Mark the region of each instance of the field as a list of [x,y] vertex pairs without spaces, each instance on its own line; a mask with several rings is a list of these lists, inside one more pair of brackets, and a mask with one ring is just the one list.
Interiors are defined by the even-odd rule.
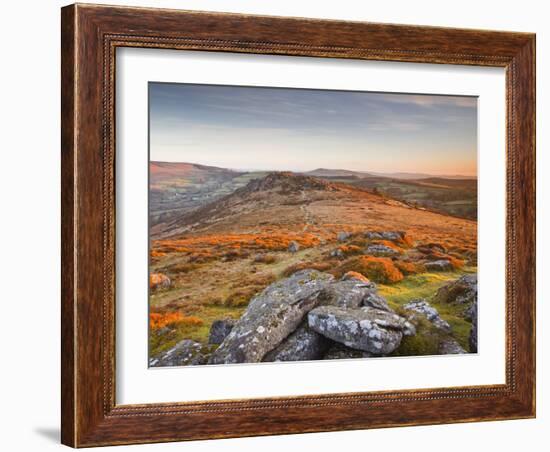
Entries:
[[[340,277],[348,271],[359,272],[377,284],[379,292],[397,313],[412,299],[422,298],[428,300],[452,327],[452,336],[464,349],[468,349],[469,322],[465,320],[460,306],[438,302],[433,296],[439,288],[465,274],[475,274],[477,269],[477,224],[475,220],[476,180],[399,180],[351,175],[326,175],[314,177],[291,173],[246,173],[194,165],[169,168],[153,161],[151,179],[153,195],[151,205],[152,226],[150,270],[159,280],[152,281],[150,299],[150,357],[158,356],[186,338],[206,345],[212,323],[219,319],[239,319],[252,298],[272,283],[289,276],[301,269],[311,268]],[[425,354],[438,353],[433,344],[417,336],[405,339],[395,354]],[[369,233],[378,231],[403,231],[403,237],[396,240],[385,240]],[[450,267],[436,271],[427,269],[425,265],[438,260],[448,262]],[[389,252],[388,256],[365,251],[377,246]]]
[[380,176],[360,175],[362,177],[354,176],[323,176],[325,180],[349,184],[357,187],[364,188],[370,191],[392,199],[398,200],[416,208],[421,208],[449,215],[475,220],[477,216],[477,179],[449,179],[433,177],[416,179],[399,179]]

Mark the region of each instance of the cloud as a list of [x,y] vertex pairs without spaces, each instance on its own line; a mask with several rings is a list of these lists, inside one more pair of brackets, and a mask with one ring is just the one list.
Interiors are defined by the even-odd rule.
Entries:
[[455,160],[476,162],[477,130],[477,98],[471,97],[319,90],[151,83],[150,88],[150,109],[151,155],[154,160],[189,161],[189,155],[207,160],[206,164],[221,166],[237,161],[248,166],[265,167],[283,166],[285,160],[299,166],[307,166],[315,160],[317,166],[331,167],[339,161],[362,161],[367,159],[381,166],[395,166],[394,171],[419,164],[448,165]]
[[431,108],[441,106],[452,107],[475,108],[477,107],[477,96],[457,96],[441,95],[419,94],[393,94],[385,93],[383,95],[386,101],[392,103],[409,104],[413,104],[418,106]]

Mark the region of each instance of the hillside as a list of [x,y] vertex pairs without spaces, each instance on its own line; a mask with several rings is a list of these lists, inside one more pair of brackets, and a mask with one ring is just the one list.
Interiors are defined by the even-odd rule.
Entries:
[[252,178],[259,174],[242,172],[210,166],[187,163],[161,162],[150,162],[150,219],[152,227],[162,229],[162,224],[172,219],[174,215],[181,215],[214,200],[218,199],[232,192],[237,188],[243,186]]
[[434,178],[446,180],[452,180],[456,179],[465,180],[476,180],[475,176],[452,175],[438,176],[422,173],[415,173],[399,172],[389,173],[370,171],[356,171],[344,169],[336,169],[319,168],[303,173],[303,174],[316,177],[328,178],[337,177],[368,178],[366,177],[378,177],[402,180],[414,180],[430,178]]
[[438,177],[415,173],[369,173],[346,170],[320,168],[303,174],[321,178],[328,181],[348,184],[371,191],[410,205],[445,214],[470,219],[477,219],[477,178],[461,176],[452,176]]
[[[151,234],[154,239],[171,235],[175,232],[186,230],[190,220],[188,214],[227,196],[244,187],[252,180],[263,178],[268,172],[240,171],[210,166],[188,163],[150,162],[150,212]],[[433,177],[422,179],[393,179],[350,170],[319,168],[305,173],[296,173],[295,176],[314,177],[328,182],[344,184],[384,195],[389,198],[437,212],[475,220],[477,212],[477,181],[473,179],[453,179]]]
[[327,178],[340,178],[344,177],[357,178],[361,178],[370,176],[369,173],[355,171],[342,169],[334,169],[319,168],[303,173],[305,175],[314,177]]
[[[443,284],[475,270],[477,263],[477,222],[422,210],[352,185],[283,171],[252,180],[233,192],[186,213],[173,217],[151,243],[151,271],[161,276],[151,297],[151,309],[158,327],[172,323],[177,326],[151,338],[151,348],[154,356],[181,339],[192,339],[201,343],[206,341],[211,326],[216,320],[240,317],[252,297],[271,284],[303,268],[312,268],[338,275],[345,271],[370,272],[370,264],[383,266],[371,278],[380,283],[379,288],[395,309],[410,296],[431,296]],[[466,344],[466,327],[462,320],[453,318],[454,323],[462,327],[459,340]]]
[[401,201],[410,205],[449,215],[475,220],[477,216],[477,179],[452,179],[431,177],[430,178],[403,180],[378,177],[374,176],[357,180],[345,181],[355,186],[367,189],[391,198]]
[[339,227],[344,226],[348,229],[380,228],[390,230],[406,230],[421,236],[427,232],[434,239],[450,240],[459,229],[461,240],[463,236],[462,229],[475,229],[475,222],[452,218],[440,214],[413,208],[408,205],[376,194],[356,186],[288,172],[278,172],[269,174],[261,179],[253,179],[247,185],[237,189],[232,193],[195,210],[177,217],[165,228],[164,237],[175,237],[184,233],[236,233],[248,231],[255,232],[272,226],[288,228],[293,231],[314,231],[323,237],[337,232]]

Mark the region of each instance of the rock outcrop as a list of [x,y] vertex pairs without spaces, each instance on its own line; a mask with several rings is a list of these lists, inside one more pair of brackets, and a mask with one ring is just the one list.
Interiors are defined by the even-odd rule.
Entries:
[[365,237],[371,240],[387,240],[397,242],[402,241],[406,236],[405,232],[401,231],[368,231],[365,233]]
[[391,311],[386,299],[374,291],[370,291],[363,299],[362,305],[366,307],[370,307],[389,312]]
[[380,355],[385,355],[390,353],[398,347],[404,334],[414,334],[414,327],[403,318],[394,313],[368,307],[364,307],[356,309],[346,309],[334,306],[319,306],[308,313],[308,323],[310,328],[328,338],[352,348],[361,350]]
[[472,325],[469,336],[469,345],[471,353],[477,353],[478,349],[478,308],[477,297],[471,306],[469,310]]
[[273,350],[267,353],[262,361],[272,362],[281,361],[298,361],[317,360],[322,358],[330,346],[330,341],[325,337],[309,328],[306,320],[277,347]]
[[323,357],[323,360],[340,359],[350,359],[365,358],[376,357],[377,355],[364,351],[350,348],[338,343],[334,343],[328,350]]
[[453,267],[450,261],[446,259],[438,259],[438,260],[426,262],[424,265],[427,271],[452,271]]
[[220,320],[215,320],[212,324],[209,334],[209,338],[208,340],[209,344],[221,344],[224,340],[229,334],[233,328],[237,320],[231,319],[222,319]]
[[[326,285],[318,295],[318,305],[340,307],[346,309],[359,307],[365,304],[365,300],[379,300],[378,304],[383,308],[388,306],[383,298],[375,294],[377,286],[359,273],[345,275],[342,279]],[[265,355],[263,361],[279,361],[312,360],[321,359],[332,343],[329,339],[309,327],[306,320],[296,331],[291,334],[277,347]]]
[[415,299],[417,300],[412,300],[404,306],[404,309],[411,311],[414,313],[421,314],[434,324],[434,326],[446,332],[451,332],[451,327],[448,322],[441,318],[438,311],[433,307],[424,299]]
[[[402,307],[409,312],[408,318],[398,315],[378,292],[377,286],[362,274],[352,271],[346,273],[338,281],[330,274],[306,268],[272,284],[253,297],[240,319],[222,319],[214,322],[210,330],[208,344],[204,345],[190,340],[182,341],[156,359],[150,360],[150,366],[179,366],[199,364],[216,364],[365,358],[387,356],[397,350],[405,336],[420,334],[430,334],[438,341],[434,345],[440,354],[458,354],[467,353],[451,335],[451,326],[440,315],[437,309],[424,299],[414,299]],[[477,349],[477,280],[475,275],[466,275],[441,287],[433,298],[435,303],[458,303],[464,306],[463,316],[472,322],[469,349],[474,353]],[[435,328],[423,333],[426,324],[419,322],[421,317],[432,323]]]
[[471,275],[465,275],[454,281],[441,287],[435,294],[434,300],[440,303],[457,303],[469,306],[477,299],[477,275],[473,274]]
[[176,345],[161,355],[159,358],[151,359],[149,363],[150,366],[160,367],[171,366],[181,366],[207,364],[209,358],[215,346],[201,344],[192,340],[186,339],[176,344]]
[[356,279],[349,279],[345,280],[342,280],[326,285],[319,295],[319,305],[327,305],[336,306],[344,308],[356,308],[362,305],[364,299],[372,294],[376,290],[376,286],[372,283],[368,282],[364,282]]
[[477,353],[478,347],[478,312],[477,289],[477,275],[473,274],[469,274],[463,276],[456,280],[450,283],[445,285],[438,290],[434,296],[434,300],[439,303],[449,303],[463,306],[462,316],[467,320],[471,321],[472,324],[469,337],[469,351],[473,353]]
[[230,333],[211,357],[210,362],[214,364],[252,362],[260,362],[267,353],[276,347],[299,326],[306,314],[318,304],[318,295],[333,279],[332,275],[313,270],[302,270],[289,277],[272,284],[259,294],[253,297],[243,315],[237,322]]
[[441,341],[439,347],[439,353],[442,354],[463,354],[467,353],[460,345],[456,340],[452,339],[448,339]]
[[398,255],[400,252],[386,245],[380,244],[370,244],[365,250],[365,254],[366,254],[378,257],[389,257]]

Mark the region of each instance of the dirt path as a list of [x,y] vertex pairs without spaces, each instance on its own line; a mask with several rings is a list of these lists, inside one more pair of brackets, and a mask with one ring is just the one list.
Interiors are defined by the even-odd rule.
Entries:
[[304,216],[304,226],[302,230],[302,232],[306,232],[310,226],[314,224],[313,216],[309,210],[307,206],[307,203],[309,200],[306,193],[302,190],[300,193],[301,197],[304,201],[305,203],[300,205],[300,210],[303,212]]

